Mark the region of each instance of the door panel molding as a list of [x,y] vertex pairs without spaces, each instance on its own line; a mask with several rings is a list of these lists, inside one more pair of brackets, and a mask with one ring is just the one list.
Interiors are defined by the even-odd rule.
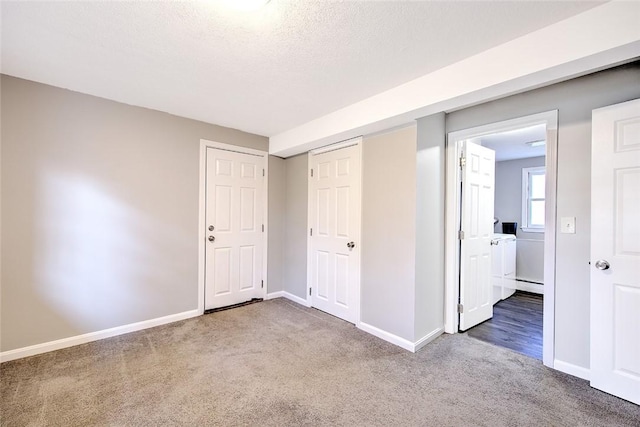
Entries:
[[[307,304],[354,323],[357,327],[360,323],[360,310],[361,294],[360,279],[362,210],[361,203],[362,175],[362,138],[356,138],[309,152],[308,190],[307,251]],[[355,160],[356,169],[349,171],[352,166],[344,159],[333,158],[339,150],[350,150],[355,149],[349,158]],[[314,253],[314,240],[319,238],[331,240],[340,239],[340,243],[334,242]],[[338,215],[331,215],[338,210],[339,205],[345,205],[355,209],[348,218],[342,218]],[[335,184],[349,178],[350,171],[357,182],[358,187],[355,192],[349,183],[349,188]],[[335,186],[326,189],[318,188],[320,180],[334,181]],[[337,281],[341,278],[344,283],[350,283],[353,288],[349,291],[344,289],[340,290]],[[355,251],[346,245],[352,239],[355,243]],[[349,278],[350,268],[354,269],[354,281]],[[327,161],[314,161],[318,156],[325,156]],[[328,309],[328,305],[333,305],[334,313]],[[317,289],[312,290],[314,281]],[[314,168],[314,177],[310,176]],[[353,221],[357,221],[357,225],[353,226]]]
[[640,405],[640,245],[638,241],[640,230],[637,214],[640,206],[640,103],[639,99],[592,110],[591,212],[590,331],[590,386]]
[[[262,238],[263,249],[262,254],[262,266],[261,273],[264,284],[262,291],[262,297],[266,298],[268,286],[267,279],[268,266],[267,262],[268,244],[268,179],[269,175],[268,170],[268,152],[204,139],[200,139],[199,168],[199,203],[198,226],[198,286],[197,309],[198,313],[203,314],[205,310],[205,250],[207,241],[206,236],[206,178],[207,166],[206,161],[208,148],[212,148],[225,151],[262,157],[264,158],[264,174],[262,202],[262,215],[265,228]],[[262,171],[254,171],[257,175]]]
[[460,303],[464,308],[460,314],[459,321],[459,330],[466,330],[492,317],[493,313],[492,283],[491,264],[494,205],[495,183],[495,151],[467,140],[464,144],[464,155],[466,159],[466,163],[462,168],[461,229],[464,236],[460,241]]

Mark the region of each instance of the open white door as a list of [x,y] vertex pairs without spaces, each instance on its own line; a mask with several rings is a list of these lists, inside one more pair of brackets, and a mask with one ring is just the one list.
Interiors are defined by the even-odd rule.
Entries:
[[206,151],[206,236],[207,240],[205,248],[205,310],[232,305],[263,297],[262,281],[264,240],[263,216],[264,172],[265,156],[242,153],[209,147]]
[[640,405],[640,99],[593,110],[592,133],[591,227],[591,317],[590,321],[591,351],[591,386]]
[[492,265],[491,254],[491,243],[493,232],[494,202],[495,170],[495,151],[464,140],[463,153],[460,163],[462,170],[462,185],[460,246],[460,283],[459,330],[464,331],[492,317],[493,313],[491,270]]
[[312,306],[349,322],[356,323],[358,319],[360,299],[360,232],[361,210],[361,144],[357,144],[326,152],[309,154],[310,175],[309,188],[309,288]]

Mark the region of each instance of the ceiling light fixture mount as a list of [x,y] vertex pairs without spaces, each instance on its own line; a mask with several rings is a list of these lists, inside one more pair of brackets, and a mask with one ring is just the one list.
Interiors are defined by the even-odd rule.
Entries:
[[544,146],[546,144],[546,140],[535,140],[537,141],[533,141],[525,142],[525,146],[526,145],[533,148],[534,147]]

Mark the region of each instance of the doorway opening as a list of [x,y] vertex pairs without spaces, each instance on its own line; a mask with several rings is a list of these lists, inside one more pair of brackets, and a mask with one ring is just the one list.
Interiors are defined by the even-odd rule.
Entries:
[[493,234],[491,241],[491,273],[493,317],[467,330],[469,336],[542,360],[542,353],[544,249],[546,153],[546,124],[539,124],[508,131],[472,138],[470,141],[495,151],[495,169]]
[[451,333],[466,331],[471,336],[542,360],[549,367],[553,362],[553,307],[555,259],[555,210],[557,131],[557,110],[450,133],[447,142],[447,210],[446,251],[447,262],[446,285],[445,331]]

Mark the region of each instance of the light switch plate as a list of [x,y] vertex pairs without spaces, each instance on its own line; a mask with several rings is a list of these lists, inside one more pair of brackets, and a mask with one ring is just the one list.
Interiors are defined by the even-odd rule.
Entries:
[[561,225],[560,232],[566,234],[576,234],[575,225],[576,218],[574,217],[562,217],[561,220]]

